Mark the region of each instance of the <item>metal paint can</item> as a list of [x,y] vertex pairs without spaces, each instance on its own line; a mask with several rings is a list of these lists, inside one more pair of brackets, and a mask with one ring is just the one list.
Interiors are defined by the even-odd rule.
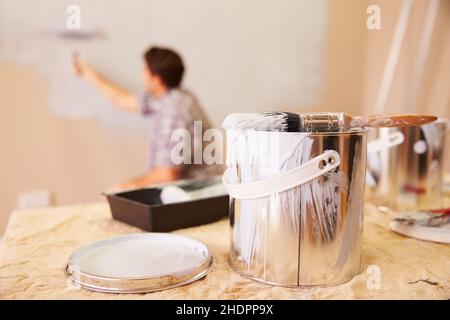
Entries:
[[[370,177],[368,181],[369,188],[368,199],[378,205],[385,205],[397,209],[407,210],[439,208],[442,204],[443,166],[445,141],[448,130],[446,120],[439,120],[434,123],[425,125],[400,128],[385,128],[372,130],[371,135],[375,138],[369,142],[368,153],[368,173]],[[382,141],[394,134],[401,134],[404,142],[390,148],[386,143],[386,148],[373,151],[370,145],[375,141]]]
[[351,280],[361,269],[361,250],[363,226],[364,193],[367,147],[367,130],[326,133],[270,132],[252,131],[245,133],[227,130],[227,160],[228,168],[224,175],[224,182],[230,194],[231,251],[229,262],[234,270],[247,277],[266,284],[293,287],[336,285]]

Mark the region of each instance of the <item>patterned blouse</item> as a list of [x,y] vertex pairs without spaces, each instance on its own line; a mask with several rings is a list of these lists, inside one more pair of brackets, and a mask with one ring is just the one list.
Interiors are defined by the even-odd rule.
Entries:
[[[203,144],[203,134],[207,129],[211,128],[209,120],[203,111],[194,95],[188,91],[183,89],[175,88],[169,91],[163,96],[159,98],[155,98],[148,94],[144,94],[141,105],[141,113],[148,118],[150,122],[150,130],[149,135],[150,141],[148,159],[148,168],[149,170],[159,167],[179,167],[182,179],[195,178],[201,178],[209,176],[209,168],[202,160],[200,164],[194,158],[194,145],[199,149]],[[186,129],[181,131],[189,135],[191,142],[190,148],[191,157],[190,161],[184,161],[180,164],[173,160],[172,150],[178,146],[182,140],[179,135],[173,134],[176,129]],[[198,132],[194,137],[194,121],[201,121],[201,136]],[[197,150],[198,154],[202,154],[202,150]]]

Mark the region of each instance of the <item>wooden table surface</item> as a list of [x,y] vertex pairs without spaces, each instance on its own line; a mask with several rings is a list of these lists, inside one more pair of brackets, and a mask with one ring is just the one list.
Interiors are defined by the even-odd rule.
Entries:
[[[299,289],[290,289],[265,285],[254,282],[239,275],[230,268],[227,262],[229,250],[229,229],[228,220],[224,220],[204,226],[180,230],[173,233],[185,235],[204,241],[209,247],[215,259],[214,269],[203,279],[185,286],[163,291],[144,294],[109,294],[89,291],[68,285],[65,270],[67,261],[72,252],[79,247],[103,239],[142,231],[112,219],[107,203],[92,204],[17,211],[13,212],[3,240],[0,246],[0,298],[7,299],[266,299],[450,299],[450,245],[427,242],[408,238],[398,235],[389,230],[388,225],[391,214],[380,212],[370,205],[366,205],[363,247],[363,271],[351,281],[335,287]],[[374,272],[379,272],[380,287],[373,286]]]

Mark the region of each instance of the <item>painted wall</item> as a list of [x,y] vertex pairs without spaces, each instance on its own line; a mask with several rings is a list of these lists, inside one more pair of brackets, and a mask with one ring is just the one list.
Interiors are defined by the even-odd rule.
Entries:
[[30,3],[25,0],[0,0],[1,16],[0,51],[16,60],[22,60],[50,75],[53,81],[51,88],[51,108],[57,115],[74,116],[79,111],[82,115],[92,114],[114,131],[128,127],[142,126],[142,122],[123,114],[111,111],[105,112],[102,100],[71,75],[68,61],[73,51],[77,51],[97,68],[120,84],[137,93],[143,92],[142,79],[143,53],[152,43],[176,48],[188,63],[183,85],[195,92],[214,123],[219,124],[229,112],[242,110],[255,111],[272,109],[274,105],[293,106],[317,104],[320,100],[320,93],[323,88],[323,59],[327,18],[327,0],[289,0],[278,1],[268,0],[236,0],[220,1],[198,0],[134,0],[132,7],[127,0],[110,1],[106,0],[79,0],[75,2],[80,8],[82,38],[70,38],[65,23],[67,18],[66,9],[73,1],[47,0]]
[[147,144],[144,137],[137,139],[122,139],[116,136],[111,136],[101,129],[95,119],[81,120],[60,119],[48,112],[47,99],[49,84],[29,69],[8,64],[0,64],[0,148],[1,152],[0,163],[0,230],[3,231],[10,213],[17,205],[17,197],[20,192],[38,189],[47,189],[54,192],[54,204],[59,205],[98,200],[102,191],[112,184],[141,173],[144,169]]

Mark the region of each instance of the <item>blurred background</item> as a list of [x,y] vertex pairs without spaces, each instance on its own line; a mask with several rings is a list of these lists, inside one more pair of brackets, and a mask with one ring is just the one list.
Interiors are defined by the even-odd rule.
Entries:
[[[101,200],[101,192],[110,185],[145,172],[148,140],[145,119],[111,108],[106,100],[73,74],[71,61],[74,50],[110,78],[140,95],[144,90],[142,76],[142,53],[151,45],[170,46],[182,54],[187,70],[183,84],[194,91],[215,127],[220,127],[224,117],[231,112],[262,111],[281,109],[299,111],[342,111],[353,115],[373,113],[377,108],[382,80],[398,21],[401,16],[408,18],[389,92],[382,107],[383,112],[424,112],[448,118],[450,114],[450,0],[288,0],[216,1],[200,0],[66,1],[46,0],[40,1],[0,0],[0,238],[6,226],[11,211],[18,208],[64,205]],[[80,7],[81,29],[74,32],[66,27],[70,4]],[[380,29],[369,29],[368,24],[374,7],[379,8]],[[411,10],[405,13],[408,4]]]

